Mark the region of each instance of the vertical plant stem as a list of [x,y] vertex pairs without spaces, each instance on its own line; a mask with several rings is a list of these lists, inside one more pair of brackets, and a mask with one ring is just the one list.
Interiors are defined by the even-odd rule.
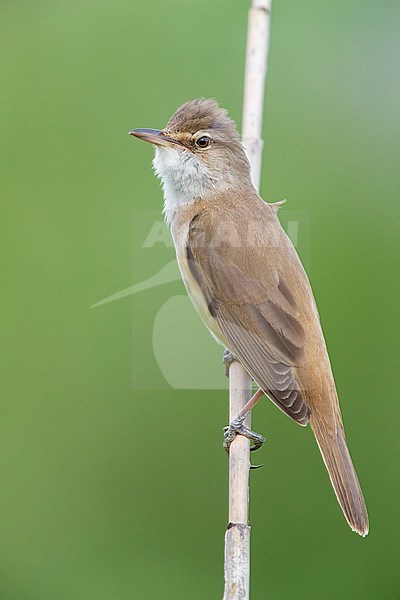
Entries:
[[250,162],[253,182],[258,191],[261,175],[262,150],[263,148],[262,131],[265,86],[265,82],[267,71],[267,64],[269,45],[269,40],[271,5],[271,0],[253,0],[249,14],[246,59],[244,93],[242,136],[242,140]]
[[[225,586],[223,600],[250,600],[250,527],[248,523],[250,448],[249,440],[242,436],[237,436],[230,446],[229,467],[229,522],[225,537]],[[242,138],[251,166],[253,183],[258,191],[261,174],[261,163],[263,142],[261,137],[262,127],[265,83],[269,42],[269,33],[271,6],[271,0],[253,0],[249,13],[246,58]],[[239,362],[234,361],[229,368],[230,421],[235,418],[251,396],[251,379]],[[249,428],[251,418],[249,413],[244,423]]]

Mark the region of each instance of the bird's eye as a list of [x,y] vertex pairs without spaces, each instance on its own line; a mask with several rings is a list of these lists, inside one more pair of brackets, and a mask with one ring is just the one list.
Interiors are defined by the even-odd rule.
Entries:
[[202,136],[196,140],[195,143],[198,147],[202,149],[207,148],[210,144],[211,141],[209,137],[207,136]]

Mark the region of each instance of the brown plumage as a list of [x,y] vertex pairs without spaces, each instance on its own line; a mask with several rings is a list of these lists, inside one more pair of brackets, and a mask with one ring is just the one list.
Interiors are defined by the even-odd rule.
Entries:
[[170,223],[180,269],[191,299],[208,328],[238,359],[260,387],[281,410],[299,424],[305,426],[310,422],[339,502],[351,528],[364,537],[368,531],[368,516],[359,483],[347,448],[335,385],[316,306],[309,281],[294,247],[280,225],[276,206],[266,204],[258,195],[251,182],[249,165],[233,122],[214,101],[200,99],[185,104],[177,111],[163,131],[144,134],[145,130],[134,130],[133,134],[157,145],[155,168],[164,185],[166,218]]

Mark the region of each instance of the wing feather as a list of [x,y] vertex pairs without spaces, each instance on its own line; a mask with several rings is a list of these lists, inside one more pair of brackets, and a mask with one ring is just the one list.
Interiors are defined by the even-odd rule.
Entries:
[[[219,241],[218,245],[212,243],[212,230],[201,222],[202,214],[196,216],[190,224],[186,252],[188,265],[205,298],[211,317],[215,320],[235,355],[254,379],[277,406],[298,423],[305,426],[309,419],[309,410],[303,397],[296,374],[296,367],[301,365],[304,357],[304,331],[297,317],[298,312],[295,300],[282,276],[275,279],[264,268],[260,271],[266,277],[256,278],[248,252],[238,252],[238,248],[229,244],[227,240]],[[209,240],[204,234],[208,231]]]

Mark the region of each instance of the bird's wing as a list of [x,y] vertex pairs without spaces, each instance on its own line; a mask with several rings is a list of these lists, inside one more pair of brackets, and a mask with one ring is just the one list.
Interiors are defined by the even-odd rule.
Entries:
[[296,377],[296,366],[301,366],[304,358],[304,330],[298,319],[298,308],[294,297],[278,270],[271,270],[265,262],[265,252],[256,251],[245,239],[227,239],[226,235],[218,235],[218,225],[214,226],[207,213],[200,213],[190,223],[186,249],[186,256],[190,270],[201,290],[209,310],[229,344],[229,348],[263,390],[279,408],[301,425],[307,425],[309,418],[309,412]]

